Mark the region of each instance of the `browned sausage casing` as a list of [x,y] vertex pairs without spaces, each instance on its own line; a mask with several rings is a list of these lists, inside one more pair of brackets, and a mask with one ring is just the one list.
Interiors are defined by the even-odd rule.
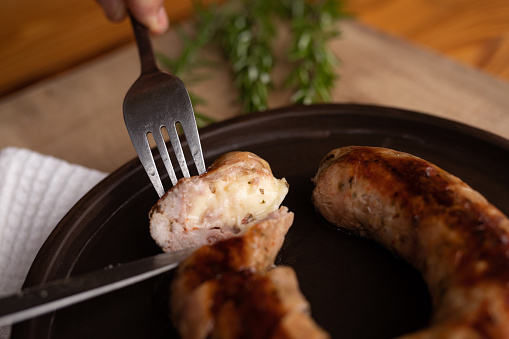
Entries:
[[172,293],[170,306],[173,314],[172,318],[183,339],[327,339],[331,337],[314,322],[310,315],[310,306],[300,291],[296,274],[290,267],[280,266],[273,268],[275,258],[293,221],[293,214],[284,206],[266,218],[252,225],[242,234],[199,248],[180,265],[173,280],[171,288]]
[[420,271],[428,286],[433,302],[433,314],[430,327],[409,335],[405,338],[509,338],[509,219],[481,195],[459,179],[427,161],[411,155],[383,148],[351,146],[333,150],[324,158],[314,179],[313,201],[317,210],[331,223],[377,241],[407,261]]

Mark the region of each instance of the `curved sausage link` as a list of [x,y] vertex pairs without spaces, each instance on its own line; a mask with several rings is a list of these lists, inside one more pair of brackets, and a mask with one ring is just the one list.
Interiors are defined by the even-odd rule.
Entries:
[[509,221],[505,215],[464,182],[429,162],[411,155],[384,148],[352,146],[333,150],[324,158],[314,179],[313,201],[316,208],[330,223],[379,242],[419,270],[427,284],[433,301],[433,314],[430,327],[404,337],[407,338],[509,338]]

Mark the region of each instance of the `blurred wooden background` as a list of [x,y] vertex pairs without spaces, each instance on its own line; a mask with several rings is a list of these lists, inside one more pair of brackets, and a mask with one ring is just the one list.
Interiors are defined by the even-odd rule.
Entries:
[[[112,24],[106,20],[99,5],[93,0],[51,0],[47,1],[27,0],[8,0],[0,2],[0,98],[38,81],[53,76],[133,41],[132,33],[128,23]],[[483,70],[502,79],[509,80],[509,0],[345,0],[346,8],[365,24],[408,39],[416,43],[441,52],[449,57]],[[192,9],[191,0],[167,0],[166,4],[172,23],[189,17]]]

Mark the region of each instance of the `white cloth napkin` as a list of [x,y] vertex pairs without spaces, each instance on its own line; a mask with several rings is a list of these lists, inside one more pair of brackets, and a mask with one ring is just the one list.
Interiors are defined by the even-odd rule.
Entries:
[[[20,290],[30,267],[41,246],[62,217],[84,194],[105,177],[105,173],[90,169],[24,149],[8,147],[0,150],[0,295],[16,292]],[[0,338],[8,337],[8,329],[0,329]]]

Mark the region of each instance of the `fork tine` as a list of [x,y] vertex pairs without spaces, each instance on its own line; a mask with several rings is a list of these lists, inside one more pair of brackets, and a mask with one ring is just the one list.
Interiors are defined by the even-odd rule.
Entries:
[[141,163],[149,177],[149,178],[157,193],[161,198],[163,194],[164,196],[165,191],[157,170],[152,154],[150,146],[146,135],[140,134],[131,134],[130,132],[130,136]]
[[190,173],[189,172],[184,154],[178,135],[177,129],[175,124],[171,124],[173,125],[167,128],[171,143],[176,156],[183,175],[185,176],[183,177],[190,177]]
[[162,160],[167,171],[170,177],[171,181],[173,185],[176,185],[178,180],[177,179],[175,172],[173,168],[165,142],[161,132],[161,128],[157,133],[152,133]]
[[[161,129],[163,125],[166,127],[172,146],[182,173],[184,177],[190,177],[189,171],[175,123],[180,122],[186,134],[187,142],[199,174],[205,173],[206,169],[191,101],[185,86],[179,78],[169,73],[160,71],[156,65],[149,34],[147,29],[131,15],[131,20],[137,43],[142,67],[140,76],[131,87],[126,94],[123,107],[125,124],[137,153],[152,183],[160,197],[165,193],[147,138],[148,133],[152,133],[162,160],[174,186],[178,182]],[[171,124],[167,124],[169,119]]]
[[195,120],[193,115],[193,119],[186,119],[185,121],[181,122],[194,162],[199,174],[202,174],[206,172],[206,168],[201,146],[199,135],[197,127]]

